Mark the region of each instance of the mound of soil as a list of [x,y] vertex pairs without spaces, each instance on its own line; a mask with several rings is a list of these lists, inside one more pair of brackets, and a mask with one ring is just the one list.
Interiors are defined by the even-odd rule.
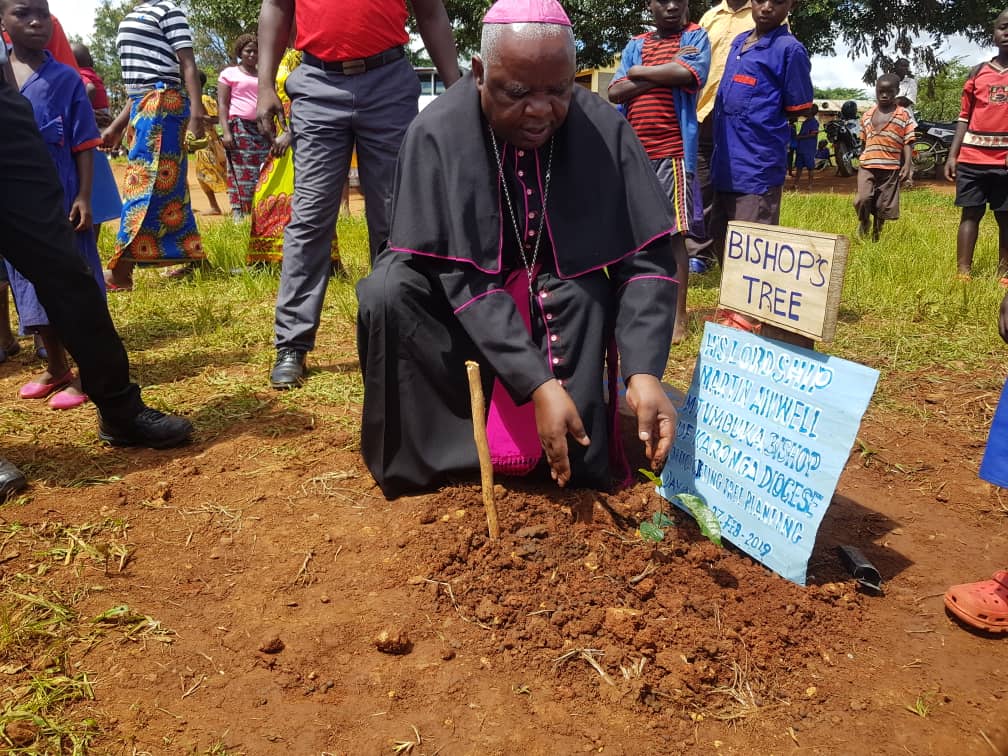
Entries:
[[815,685],[810,684],[829,663],[833,639],[858,634],[864,600],[850,583],[833,582],[805,588],[786,582],[732,547],[719,548],[702,537],[688,516],[678,513],[659,546],[643,540],[635,532],[639,522],[667,505],[649,483],[615,494],[571,493],[549,498],[530,490],[503,491],[501,540],[490,542],[472,509],[482,507],[478,488],[449,489],[427,498],[413,514],[418,525],[405,547],[407,560],[424,569],[411,581],[431,587],[437,612],[456,612],[472,627],[467,639],[482,653],[510,656],[510,666],[554,667],[574,697],[601,680],[600,690],[622,706],[687,720],[699,714],[729,719],[746,716],[767,705],[806,701],[805,708],[814,708]]

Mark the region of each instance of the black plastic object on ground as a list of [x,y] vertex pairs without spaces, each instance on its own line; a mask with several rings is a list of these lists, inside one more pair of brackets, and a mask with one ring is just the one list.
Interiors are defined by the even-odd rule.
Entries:
[[862,587],[879,594],[883,594],[882,581],[880,573],[857,547],[849,546],[838,546],[837,550],[846,568]]

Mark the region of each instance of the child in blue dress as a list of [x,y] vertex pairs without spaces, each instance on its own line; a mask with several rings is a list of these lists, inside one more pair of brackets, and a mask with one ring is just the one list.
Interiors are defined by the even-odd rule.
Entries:
[[[52,33],[52,21],[46,0],[0,0],[0,17],[11,41],[9,59],[16,83],[21,93],[32,105],[37,123],[63,186],[67,214],[76,232],[76,241],[82,264],[91,268],[98,286],[104,291],[104,281],[92,224],[91,194],[94,150],[101,142],[94,114],[79,74],[71,68],[54,60],[45,47]],[[66,350],[53,329],[32,285],[8,264],[10,283],[22,328],[39,336],[48,355],[47,369],[23,386],[18,394],[25,399],[48,399],[53,409],[70,409],[88,401],[69,364]]]

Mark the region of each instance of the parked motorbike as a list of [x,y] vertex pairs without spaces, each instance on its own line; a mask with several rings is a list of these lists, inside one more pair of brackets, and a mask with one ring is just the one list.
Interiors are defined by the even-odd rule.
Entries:
[[857,112],[857,104],[853,101],[848,101],[842,106],[839,117],[826,124],[825,128],[828,141],[832,144],[837,168],[837,175],[843,177],[853,176],[857,172],[858,161],[863,147],[861,139],[861,130]]
[[913,149],[913,166],[915,175],[922,175],[937,171],[946,162],[956,129],[957,122],[941,122],[919,121],[915,130],[916,140]]

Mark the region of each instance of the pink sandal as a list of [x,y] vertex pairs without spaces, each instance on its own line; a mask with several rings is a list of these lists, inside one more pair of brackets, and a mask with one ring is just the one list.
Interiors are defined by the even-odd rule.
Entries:
[[88,401],[88,396],[80,392],[71,393],[68,389],[63,389],[52,396],[48,402],[48,406],[54,410],[69,410],[80,406]]
[[994,633],[1008,633],[1008,570],[1002,570],[994,573],[991,580],[951,586],[944,595],[945,606],[956,617],[972,627]]
[[68,370],[66,374],[49,382],[31,381],[22,386],[19,392],[19,397],[23,399],[42,399],[63,388],[73,380],[73,370]]

